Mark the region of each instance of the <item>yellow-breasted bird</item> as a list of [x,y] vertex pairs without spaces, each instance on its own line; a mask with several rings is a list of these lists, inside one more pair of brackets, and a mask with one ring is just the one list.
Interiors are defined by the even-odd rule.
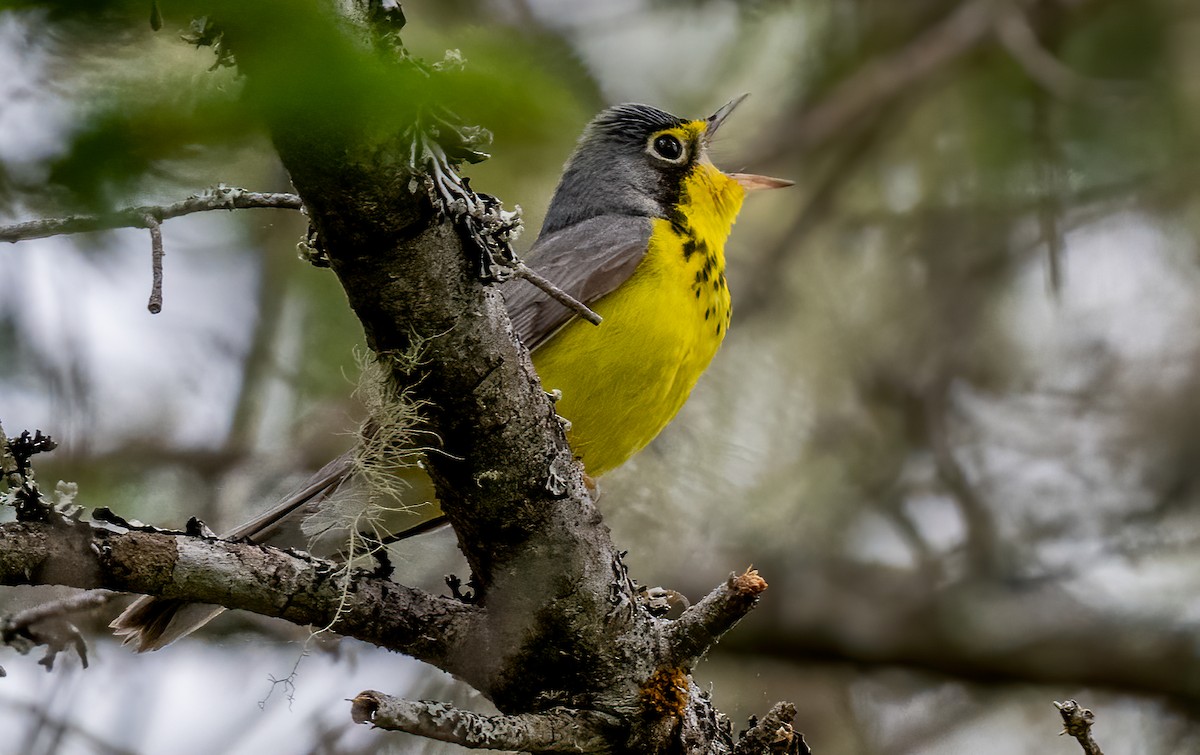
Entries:
[[[599,326],[591,324],[537,288],[517,280],[504,285],[506,305],[518,336],[529,349],[544,388],[562,392],[555,409],[570,422],[569,441],[590,477],[597,477],[622,464],[657,436],[680,409],[725,336],[732,315],[723,248],[747,191],[786,186],[792,182],[756,175],[721,172],[706,155],[710,141],[745,94],[703,120],[685,120],[644,104],[624,104],[605,109],[588,124],[565,168],[540,233],[525,262],[604,318]],[[111,624],[116,632],[141,651],[157,649],[198,628],[220,612],[221,608],[146,597],[136,601]],[[353,464],[349,454],[327,465],[301,490],[262,515],[228,533],[226,537],[264,540],[288,517],[315,507],[352,474]]]
[[744,95],[702,120],[685,120],[645,105],[626,104],[606,109],[589,124],[565,169],[527,263],[605,318],[595,327],[528,284],[515,290],[506,298],[513,323],[528,348],[545,389],[563,393],[556,410],[571,423],[570,442],[593,478],[617,467],[652,440],[677,413],[724,338],[732,313],[725,273],[724,246],[747,190],[785,186],[790,182],[744,174],[727,174],[716,168],[706,154],[711,139]]

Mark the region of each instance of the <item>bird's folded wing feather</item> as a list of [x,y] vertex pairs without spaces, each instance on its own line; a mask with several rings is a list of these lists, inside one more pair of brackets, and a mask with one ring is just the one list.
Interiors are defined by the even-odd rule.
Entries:
[[[606,215],[589,219],[539,238],[525,258],[527,265],[579,301],[590,305],[614,290],[628,279],[646,254],[652,229],[652,221],[649,217]],[[505,283],[502,288],[510,318],[518,335],[527,348],[534,350],[575,316],[573,312],[527,281],[517,279]]]

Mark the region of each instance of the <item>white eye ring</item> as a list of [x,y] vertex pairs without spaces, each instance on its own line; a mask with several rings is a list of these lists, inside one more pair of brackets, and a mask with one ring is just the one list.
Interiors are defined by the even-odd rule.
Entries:
[[671,164],[684,164],[688,158],[688,149],[686,144],[673,134],[665,133],[661,133],[651,136],[646,149],[655,158]]

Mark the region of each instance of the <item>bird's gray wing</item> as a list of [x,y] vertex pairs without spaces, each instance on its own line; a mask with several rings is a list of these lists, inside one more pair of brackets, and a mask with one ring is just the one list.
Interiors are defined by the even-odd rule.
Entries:
[[[589,219],[539,238],[525,257],[527,265],[582,303],[591,304],[614,290],[628,279],[646,254],[652,229],[651,219],[647,217],[608,215]],[[510,318],[518,335],[527,348],[534,350],[576,314],[527,281],[517,278],[504,284],[502,288]]]

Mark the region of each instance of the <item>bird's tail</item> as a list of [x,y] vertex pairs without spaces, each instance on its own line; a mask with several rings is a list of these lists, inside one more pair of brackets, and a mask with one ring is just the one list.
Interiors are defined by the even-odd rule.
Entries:
[[[109,624],[115,635],[138,652],[157,650],[195,631],[224,611],[223,607],[180,600],[143,596],[135,601]],[[223,535],[224,539],[235,540],[249,539],[254,542],[261,542],[275,532],[284,521],[297,514],[313,508],[336,491],[353,474],[355,453],[353,449],[331,461],[314,474],[303,487],[269,510]]]

